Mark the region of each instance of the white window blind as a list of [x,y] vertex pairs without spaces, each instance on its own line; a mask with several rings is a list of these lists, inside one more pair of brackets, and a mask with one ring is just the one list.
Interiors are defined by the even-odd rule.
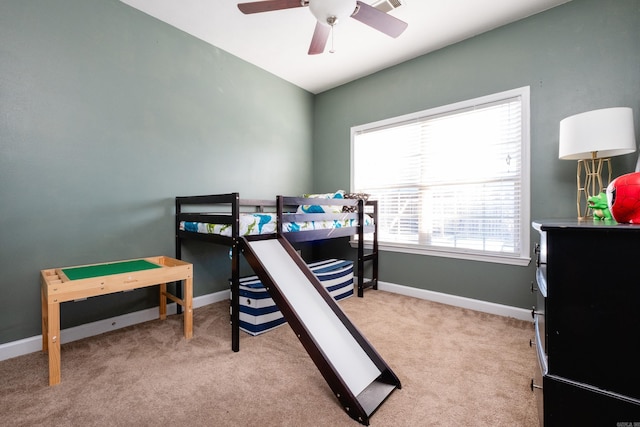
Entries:
[[368,193],[379,202],[379,242],[383,246],[430,252],[454,256],[502,261],[509,259],[528,259],[529,228],[528,103],[529,88],[523,88],[358,127],[352,129],[352,191]]

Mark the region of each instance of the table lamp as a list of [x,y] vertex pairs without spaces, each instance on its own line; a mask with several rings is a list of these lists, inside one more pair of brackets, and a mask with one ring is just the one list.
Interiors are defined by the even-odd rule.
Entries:
[[[611,170],[610,157],[631,153],[636,150],[634,125],[632,108],[617,107],[590,111],[574,115],[561,120],[559,138],[559,158],[566,160],[578,160],[577,167],[577,211],[579,220],[590,216],[588,201],[589,197],[596,195],[605,190],[611,179]],[[605,166],[607,170],[607,181],[603,184],[602,173]]]

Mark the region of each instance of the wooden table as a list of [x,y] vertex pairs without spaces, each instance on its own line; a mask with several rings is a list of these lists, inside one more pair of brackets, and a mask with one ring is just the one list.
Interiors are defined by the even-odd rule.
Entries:
[[[163,321],[166,317],[167,298],[182,306],[184,315],[184,337],[189,340],[193,334],[193,271],[192,264],[165,256],[147,258],[81,266],[41,270],[42,336],[43,351],[49,354],[49,385],[59,384],[61,380],[60,357],[60,303],[69,301],[156,285],[160,286],[159,316]],[[182,299],[167,292],[167,282],[184,281],[183,291],[184,295]]]

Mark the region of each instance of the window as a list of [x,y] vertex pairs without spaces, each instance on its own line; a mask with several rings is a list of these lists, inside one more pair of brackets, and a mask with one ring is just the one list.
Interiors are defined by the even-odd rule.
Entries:
[[529,259],[529,89],[525,87],[484,97],[351,128],[352,156],[351,191],[368,193],[379,202],[379,242],[382,249],[526,265]]

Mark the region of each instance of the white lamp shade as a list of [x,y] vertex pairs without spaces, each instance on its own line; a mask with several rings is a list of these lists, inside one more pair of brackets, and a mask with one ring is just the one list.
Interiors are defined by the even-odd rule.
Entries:
[[559,152],[559,158],[566,160],[578,160],[591,158],[594,151],[598,158],[606,158],[631,153],[636,151],[635,134],[632,109],[625,107],[617,107],[590,111],[568,117],[560,121]]

